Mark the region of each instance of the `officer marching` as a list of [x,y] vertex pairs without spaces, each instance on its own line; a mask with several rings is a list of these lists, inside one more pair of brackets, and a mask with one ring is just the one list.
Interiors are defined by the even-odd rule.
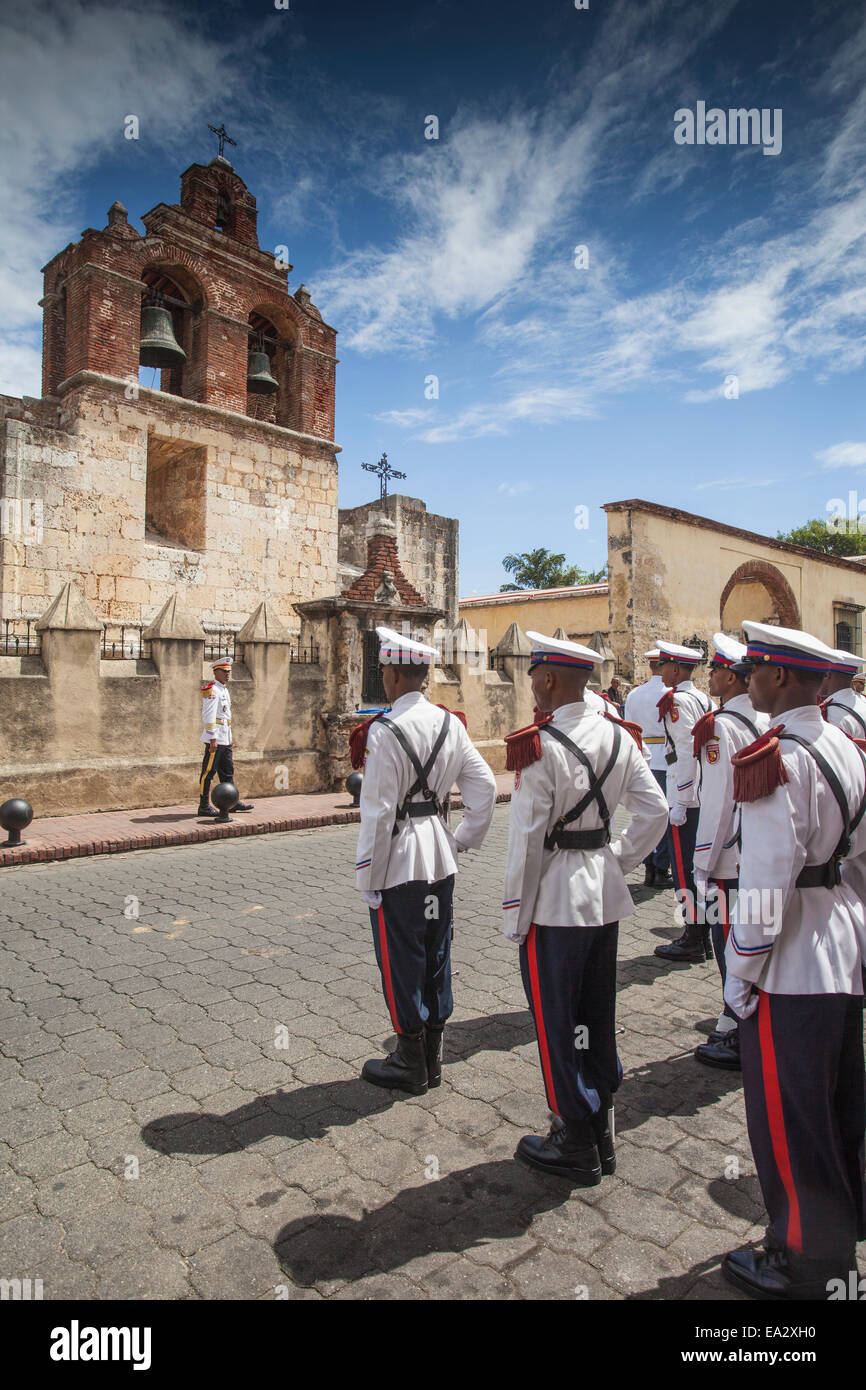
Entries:
[[713,703],[692,681],[695,667],[705,659],[702,651],[666,641],[659,641],[660,674],[667,691],[657,703],[666,743],[667,791],[669,810],[668,846],[674,882],[685,931],[675,941],[657,946],[653,954],[661,958],[690,963],[702,961],[711,957],[708,928],[696,920],[693,860],[699,814],[699,770],[693,747],[693,732],[698,719],[713,708]]
[[[667,765],[665,761],[665,738],[659,715],[658,703],[667,691],[659,673],[660,654],[657,647],[645,653],[651,674],[650,679],[634,687],[626,697],[624,715],[626,721],[635,723],[641,727],[643,744],[649,755],[649,766],[656,781],[664,793],[667,785]],[[666,825],[665,831],[659,843],[645,858],[644,887],[670,887],[670,860]]]
[[[453,1009],[450,952],[453,892],[458,852],[481,846],[492,819],[496,795],[495,777],[467,736],[462,716],[429,703],[422,691],[435,650],[381,626],[379,658],[384,689],[392,708],[355,728],[350,739],[353,767],[365,766],[360,800],[361,820],[356,867],[356,884],[369,908],[376,958],[398,1047],[385,1060],[370,1059],[361,1070],[364,1080],[419,1095],[440,1084],[444,1026]],[[453,835],[447,825],[447,796],[456,782],[464,800],[464,816]]]
[[736,1249],[722,1261],[725,1277],[756,1299],[827,1299],[829,1282],[855,1270],[855,1243],[864,1237],[864,1145],[863,961],[866,956],[866,914],[862,896],[866,867],[866,760],[853,740],[823,719],[817,700],[819,687],[836,654],[807,633],[746,621],[747,661],[751,664],[750,695],[754,708],[770,716],[772,728],[734,756],[734,797],[742,805],[742,841],[737,902],[727,944],[725,998],[738,1015],[744,1091],[749,1137],[769,1220],[764,1250]]
[[[747,647],[722,633],[716,633],[708,680],[710,695],[719,700],[722,707],[703,716],[694,727],[693,748],[700,765],[700,807],[692,872],[698,897],[703,900],[711,928],[712,945],[724,987],[725,975],[725,948],[738,881],[739,839],[736,809],[733,797],[733,755],[762,734],[770,724],[767,716],[756,712],[749,697],[748,684],[751,668],[745,661]],[[696,1047],[694,1056],[700,1063],[721,1069],[740,1070],[737,1017],[727,1002],[708,1041]]]
[[[635,910],[625,879],[658,840],[667,820],[666,801],[644,760],[637,728],[592,707],[584,698],[589,674],[602,657],[590,648],[529,631],[532,648],[529,671],[535,703],[543,720],[507,737],[507,767],[516,773],[510,818],[503,907],[506,937],[520,944],[521,975],[535,1024],[544,1085],[553,1121],[548,1137],[524,1136],[514,1156],[530,1166],[590,1187],[615,1170],[612,1099],[622,1077],[615,1041],[616,964],[618,921]],[[630,824],[617,841],[611,844],[610,821],[619,804],[632,813]]]
[[[231,722],[231,702],[228,686],[231,676],[232,658],[224,655],[212,664],[214,679],[202,682],[202,733],[199,740],[205,744],[200,777],[198,817],[215,817],[220,814],[210,803],[209,798],[211,782],[216,774],[218,782],[234,782],[233,741]],[[242,812],[252,810],[253,805],[239,802],[231,809]]]
[[824,719],[857,739],[866,739],[866,699],[852,687],[860,667],[865,664],[864,659],[847,652],[837,651],[833,653],[835,659],[819,689],[819,701]]

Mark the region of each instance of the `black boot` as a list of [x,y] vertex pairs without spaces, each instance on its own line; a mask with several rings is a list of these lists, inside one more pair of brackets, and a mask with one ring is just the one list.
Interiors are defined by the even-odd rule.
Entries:
[[616,1169],[614,1134],[614,1110],[612,1106],[603,1104],[601,1109],[590,1119],[600,1159],[602,1175],[612,1175]]
[[737,1071],[741,1070],[739,1039],[738,1029],[734,1028],[723,1034],[713,1034],[706,1043],[697,1046],[694,1055],[699,1062],[712,1067]]
[[373,1059],[365,1063],[362,1069],[362,1078],[375,1085],[402,1090],[414,1095],[424,1095],[428,1088],[428,1078],[424,1031],[416,1035],[398,1034],[396,1049],[383,1060]]
[[653,887],[656,882],[656,868],[652,865],[645,865],[644,887]]
[[722,1272],[729,1281],[757,1300],[827,1301],[833,1289],[831,1281],[840,1279],[847,1290],[849,1270],[856,1269],[855,1251],[840,1259],[810,1259],[769,1242],[766,1249],[740,1248],[729,1253],[722,1259]]
[[514,1156],[527,1165],[545,1172],[568,1179],[582,1186],[595,1186],[601,1182],[601,1163],[592,1128],[588,1120],[566,1119],[560,1122],[557,1116],[547,1137],[523,1136],[518,1145]]
[[699,963],[712,958],[709,927],[700,925],[688,925],[681,936],[673,942],[655,947],[654,955],[665,959],[689,963]]
[[444,1025],[431,1025],[427,1023],[425,1031],[426,1060],[429,1089],[438,1087],[441,1083]]
[[206,817],[211,818],[218,817],[220,813],[208,803],[200,804],[197,813],[198,817]]

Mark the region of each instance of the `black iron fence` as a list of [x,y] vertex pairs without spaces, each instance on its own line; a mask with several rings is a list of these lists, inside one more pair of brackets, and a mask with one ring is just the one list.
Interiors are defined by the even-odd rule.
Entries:
[[123,624],[103,624],[103,631],[101,643],[100,656],[102,660],[127,660],[150,659],[151,655],[150,643],[143,638],[143,625]]
[[319,646],[312,644],[305,646],[300,646],[290,648],[290,662],[298,664],[317,664],[319,661]]
[[3,620],[3,630],[0,636],[0,654],[18,656],[39,654],[41,647],[41,635],[36,629],[36,619],[13,618]]
[[236,643],[237,629],[219,629],[205,630],[205,639],[204,654],[205,660],[212,663],[222,657],[230,657],[234,662],[236,654]]

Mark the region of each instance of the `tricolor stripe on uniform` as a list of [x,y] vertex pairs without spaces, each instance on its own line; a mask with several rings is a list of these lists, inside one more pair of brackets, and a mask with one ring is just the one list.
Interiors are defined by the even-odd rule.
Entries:
[[764,946],[746,947],[740,945],[737,941],[734,928],[732,925],[730,934],[730,938],[733,944],[735,953],[742,956],[747,956],[760,954],[770,952],[774,943]]
[[401,1032],[397,1018],[397,1014],[387,942],[387,933],[383,908],[381,904],[377,911],[377,927],[383,980],[386,1000],[393,1027],[399,1036]]
[[536,1029],[545,1088],[550,1109],[555,1114],[560,1114],[554,1088],[548,1043],[542,1008],[537,959],[536,934],[536,924],[532,922],[527,938],[527,956],[529,968],[533,1013]]
[[365,860],[358,862],[355,866],[356,870],[361,869],[370,865],[372,861],[372,857]]
[[799,1201],[791,1167],[772,1030],[770,1011],[770,995],[759,990],[758,1021],[762,1075],[768,1122],[774,1157],[788,1202],[788,1218],[785,1245],[796,1252],[802,1253],[802,1234]]
[[521,900],[517,899],[518,900],[512,900],[502,903],[503,910],[507,910],[519,906]]

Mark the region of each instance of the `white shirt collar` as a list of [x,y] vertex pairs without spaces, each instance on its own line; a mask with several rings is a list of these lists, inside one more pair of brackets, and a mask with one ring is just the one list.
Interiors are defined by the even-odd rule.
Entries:
[[394,702],[391,712],[400,712],[410,708],[422,701],[426,701],[426,697],[422,691],[411,691],[399,697]]

